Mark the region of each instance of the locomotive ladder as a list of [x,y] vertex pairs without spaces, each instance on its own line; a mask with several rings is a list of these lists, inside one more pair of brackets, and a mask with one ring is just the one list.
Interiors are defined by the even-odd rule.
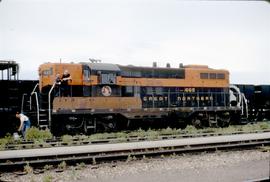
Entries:
[[[37,91],[36,91],[39,84],[36,84],[36,85],[31,93],[30,98],[30,111],[34,110],[32,108],[32,96],[36,96],[33,98],[35,98],[36,104],[36,114],[37,126],[41,129],[45,129],[49,128],[48,118],[48,114],[46,109],[42,108],[42,106],[38,103],[40,103],[39,100]],[[41,95],[40,95],[41,97],[43,96]]]
[[46,109],[40,109],[39,118],[39,125],[38,125],[40,129],[45,129],[49,128],[48,120],[48,116],[47,111]]

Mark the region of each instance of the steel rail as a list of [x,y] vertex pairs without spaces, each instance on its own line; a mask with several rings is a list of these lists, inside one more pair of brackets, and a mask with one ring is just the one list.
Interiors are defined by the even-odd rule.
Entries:
[[188,152],[210,151],[230,149],[239,148],[237,149],[246,148],[254,148],[254,146],[263,146],[270,145],[270,132],[266,133],[233,135],[231,136],[218,136],[199,138],[173,139],[158,141],[148,141],[114,144],[97,144],[82,146],[46,148],[40,149],[15,150],[7,151],[0,151],[0,170],[9,170],[15,168],[21,168],[25,165],[28,164],[33,167],[48,164],[56,164],[62,161],[65,161],[69,163],[88,162],[92,162],[124,159],[125,160],[131,156],[143,157],[144,156],[150,156]]

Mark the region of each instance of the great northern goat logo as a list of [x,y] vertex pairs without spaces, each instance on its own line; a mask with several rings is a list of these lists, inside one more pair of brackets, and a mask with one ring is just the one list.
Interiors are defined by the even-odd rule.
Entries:
[[112,90],[110,86],[103,86],[101,91],[103,96],[110,96],[112,92]]

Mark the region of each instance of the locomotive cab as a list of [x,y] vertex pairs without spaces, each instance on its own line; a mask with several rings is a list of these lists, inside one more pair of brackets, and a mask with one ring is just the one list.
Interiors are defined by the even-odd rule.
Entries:
[[[39,87],[40,93],[44,94],[44,95],[48,94],[48,93],[52,87],[57,87],[57,85],[55,85],[57,75],[60,75],[60,79],[62,79],[64,72],[66,71],[70,74],[72,79],[68,81],[68,85],[70,86],[70,93],[67,95],[74,96],[81,96],[82,94],[82,66],[81,64],[77,64],[71,63],[70,64],[66,63],[44,63],[46,64],[42,64],[39,68]],[[52,95],[56,95],[56,92],[61,92],[61,90],[53,89],[53,91]],[[61,93],[58,95],[62,95]]]

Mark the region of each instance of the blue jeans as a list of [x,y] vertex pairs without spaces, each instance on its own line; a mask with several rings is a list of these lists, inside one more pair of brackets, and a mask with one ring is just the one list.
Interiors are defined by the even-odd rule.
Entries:
[[31,125],[30,120],[26,120],[28,121],[24,121],[23,128],[22,129],[22,133],[25,140],[25,135],[27,130],[29,129]]

